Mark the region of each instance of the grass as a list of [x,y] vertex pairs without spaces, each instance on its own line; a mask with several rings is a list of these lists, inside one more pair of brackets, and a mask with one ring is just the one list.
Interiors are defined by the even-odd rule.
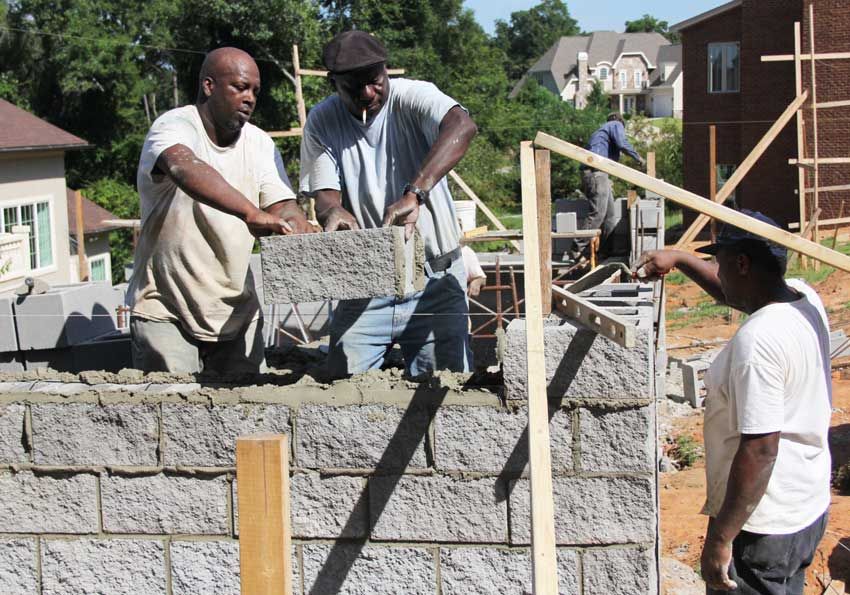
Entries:
[[696,323],[703,320],[727,315],[730,311],[729,306],[717,304],[713,299],[709,298],[700,302],[695,306],[690,308],[686,311],[674,310],[668,310],[667,314],[668,328],[673,330],[685,327]]
[[670,450],[668,454],[677,464],[680,469],[691,467],[702,457],[702,447],[690,435],[681,435],[676,438],[675,445]]

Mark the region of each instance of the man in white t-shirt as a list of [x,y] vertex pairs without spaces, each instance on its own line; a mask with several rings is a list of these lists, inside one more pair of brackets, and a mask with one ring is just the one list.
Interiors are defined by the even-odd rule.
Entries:
[[280,155],[270,137],[249,122],[260,88],[259,70],[250,55],[235,48],[221,48],[207,54],[200,72],[200,87],[196,104],[170,110],[155,120],[144,142],[136,178],[141,204],[141,230],[126,300],[131,308],[131,331],[134,366],[147,371],[243,373],[258,372],[263,361],[262,318],[249,263],[255,236],[311,231],[305,217],[298,207]]
[[316,197],[317,218],[326,231],[404,225],[408,239],[416,228],[425,243],[427,284],[424,290],[404,297],[341,301],[332,319],[328,367],[333,376],[353,374],[381,367],[388,349],[396,342],[401,347],[408,375],[417,376],[437,370],[468,371],[471,367],[467,321],[466,283],[455,211],[445,176],[463,156],[478,129],[462,106],[430,83],[404,79],[389,80],[386,69],[387,51],[377,39],[363,31],[347,31],[336,36],[323,50],[323,59],[336,93],[311,109],[304,131],[301,148],[301,190]]
[[[703,512],[710,517],[700,568],[709,594],[732,592],[737,594],[802,595],[806,572],[825,529],[830,498],[830,455],[827,439],[831,410],[831,384],[828,323],[823,305],[815,292],[800,280],[785,281],[786,249],[739,228],[727,226],[721,230],[716,243],[699,250],[716,256],[716,263],[705,262],[688,253],[671,250],[646,253],[641,259],[637,276],[658,277],[677,267],[717,300],[750,315],[717,357],[704,377],[707,390],[705,421],[707,499]],[[742,211],[758,220],[777,225],[763,214]]]

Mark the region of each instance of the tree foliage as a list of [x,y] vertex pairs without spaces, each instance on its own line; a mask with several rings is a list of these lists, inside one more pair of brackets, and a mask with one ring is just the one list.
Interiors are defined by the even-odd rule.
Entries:
[[644,14],[641,18],[631,21],[625,21],[625,32],[629,33],[644,32],[654,32],[662,34],[673,43],[680,43],[680,38],[678,32],[671,32],[667,21],[661,20],[648,14]]

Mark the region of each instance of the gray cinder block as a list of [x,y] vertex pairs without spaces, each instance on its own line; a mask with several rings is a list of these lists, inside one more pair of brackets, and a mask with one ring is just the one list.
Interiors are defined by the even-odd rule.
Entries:
[[[544,350],[547,393],[551,398],[606,399],[622,399],[645,398],[652,396],[653,350],[651,329],[637,327],[635,348],[627,349],[574,321],[553,314],[544,324]],[[526,326],[524,320],[512,320],[507,329],[507,346],[503,362],[504,379],[506,394],[509,399],[525,399],[527,378]]]
[[164,544],[160,541],[117,539],[111,540],[76,539],[72,540],[45,540],[42,544],[42,595],[90,595],[94,593],[108,593],[112,595],[165,595],[167,591]]
[[639,408],[621,410],[581,409],[579,413],[581,464],[581,470],[595,472],[654,471],[656,458],[654,412],[652,405]]
[[239,595],[240,588],[239,544],[235,541],[172,541],[170,545],[172,588],[173,595],[196,595],[201,593],[213,595]]
[[606,548],[604,549],[589,549],[584,552],[583,561],[584,593],[603,593],[613,595],[632,595],[638,593],[652,595],[658,594],[658,580],[654,553],[653,549],[631,548]]
[[[562,545],[654,542],[656,534],[656,516],[654,483],[652,479],[640,477],[555,477],[553,481],[553,494],[555,506],[555,529],[557,543]],[[516,482],[510,499],[511,531],[511,543],[530,544],[529,481],[523,479]]]
[[0,405],[0,464],[9,464],[24,463],[29,460],[24,445],[24,428],[25,406],[19,402],[6,405]]
[[38,572],[36,564],[36,540],[31,538],[1,538],[0,543],[0,592],[9,595],[27,595],[39,592],[38,587]]
[[[370,479],[370,512],[372,527],[372,538],[377,540],[470,543],[483,543],[504,542],[507,532],[507,514],[504,490],[495,478],[473,479],[469,480],[440,476],[427,477],[393,476],[378,476]],[[423,514],[427,516],[427,522],[423,522]]]
[[433,549],[402,547],[377,547],[338,543],[336,545],[320,544],[303,546],[303,571],[304,593],[371,595],[433,595],[436,591],[436,561]]
[[74,533],[79,534],[94,533],[98,532],[97,495],[96,476],[89,474],[80,474],[69,476],[56,476],[36,475],[30,472],[0,474],[0,492],[3,496],[3,504],[0,508],[0,532],[11,533]]
[[44,294],[27,296],[17,299],[14,306],[20,349],[24,350],[37,349],[50,349],[75,345],[90,339],[107,333],[116,329],[116,308],[123,303],[122,293],[103,283],[85,283],[70,285],[58,285],[51,288]]
[[[441,549],[441,575],[443,595],[512,595],[532,592],[532,582],[530,552],[525,549],[505,549],[472,547],[445,548]],[[575,550],[560,549],[557,551],[558,593],[565,595],[579,595],[579,555]]]
[[155,405],[137,405],[127,404],[101,405],[89,403],[42,403],[32,405],[33,439],[33,455],[36,465],[156,465],[159,442],[159,420]]
[[0,353],[4,353],[17,351],[18,347],[18,342],[15,325],[13,303],[17,296],[13,294],[0,295]]
[[178,477],[160,474],[153,476],[123,477],[119,476],[104,476],[101,481],[101,493],[104,531],[111,533],[169,534],[226,534],[228,530],[227,515],[227,495],[229,486],[224,476],[208,478]]
[[261,238],[262,272],[265,304],[312,302],[333,299],[355,299],[382,296],[401,296],[424,287],[424,245],[419,235],[415,233],[409,242],[405,242],[403,227],[392,227]]

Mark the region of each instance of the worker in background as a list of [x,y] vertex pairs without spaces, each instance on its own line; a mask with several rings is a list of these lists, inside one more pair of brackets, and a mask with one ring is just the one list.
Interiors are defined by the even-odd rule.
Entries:
[[131,312],[131,335],[134,366],[146,371],[242,373],[258,372],[264,358],[261,310],[248,264],[256,236],[298,233],[311,229],[297,204],[280,155],[270,137],[249,122],[260,90],[260,76],[253,58],[236,48],[221,48],[209,53],[202,64],[197,103],[165,112],[152,125],[142,148],[137,177],[141,206],[141,230],[127,296]]
[[[609,242],[617,222],[611,182],[607,173],[583,164],[580,169],[582,191],[589,202],[589,212],[583,224],[583,229],[601,229],[600,252],[604,257],[609,248]],[[619,113],[614,112],[608,115],[607,121],[592,134],[586,148],[592,152],[614,161],[619,161],[621,152],[625,152],[643,168],[646,162],[634,149],[627,139],[623,118]],[[574,240],[572,249],[567,255],[569,261],[578,264],[587,260],[589,256],[589,245],[592,238],[580,238]]]
[[329,371],[334,376],[354,374],[381,367],[387,350],[397,343],[402,351],[408,375],[417,376],[437,370],[468,371],[471,367],[467,321],[466,282],[453,201],[444,177],[463,156],[478,129],[464,108],[430,83],[404,79],[389,80],[386,68],[387,51],[376,38],[362,31],[348,31],[335,36],[323,50],[323,61],[329,72],[329,81],[336,93],[312,108],[305,126],[301,148],[301,190],[315,197],[318,222],[328,231],[403,225],[408,239],[416,229],[425,243],[427,284],[424,290],[399,299],[386,297],[340,302],[330,327]]
[[[713,362],[704,379],[707,392],[704,428],[706,459],[707,499],[703,512],[710,517],[701,560],[701,573],[710,593],[803,595],[805,574],[825,530],[830,496],[831,462],[827,439],[831,410],[831,383],[828,322],[823,304],[813,289],[800,280],[785,280],[786,250],[743,230],[728,225],[720,230],[716,243],[698,250],[716,256],[716,263],[707,262],[685,252],[667,250],[645,253],[638,264],[638,276],[653,278],[678,268],[717,300],[750,315]],[[742,211],[760,220],[777,225],[763,214]]]

